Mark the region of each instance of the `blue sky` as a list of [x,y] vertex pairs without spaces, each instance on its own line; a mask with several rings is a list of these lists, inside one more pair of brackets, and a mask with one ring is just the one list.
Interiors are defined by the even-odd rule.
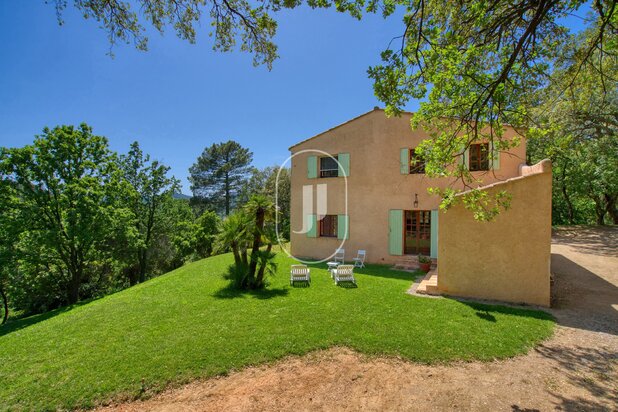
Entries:
[[[85,20],[70,7],[66,10],[62,27],[58,25],[53,6],[40,1],[0,1],[0,127],[0,146],[22,146],[28,144],[43,127],[88,122],[96,133],[107,137],[113,150],[126,152],[130,143],[137,139],[146,153],[172,167],[172,173],[183,181],[183,193],[189,193],[188,169],[205,147],[232,138],[254,152],[254,165],[260,167],[281,163],[287,158],[289,146],[380,105],[373,94],[372,83],[365,72],[369,66],[379,63],[379,54],[393,37],[401,34],[401,19],[369,16],[360,22],[331,10],[309,10],[304,8],[280,13],[277,41],[280,57],[270,72],[264,67],[252,67],[250,55],[239,51],[228,53],[213,53],[206,19],[194,45],[178,39],[170,29],[163,35],[151,33],[148,52],[140,52],[131,45],[118,44],[114,49],[115,59],[108,56],[109,45],[105,34],[93,20]],[[413,102],[406,108],[413,111],[417,106]]]

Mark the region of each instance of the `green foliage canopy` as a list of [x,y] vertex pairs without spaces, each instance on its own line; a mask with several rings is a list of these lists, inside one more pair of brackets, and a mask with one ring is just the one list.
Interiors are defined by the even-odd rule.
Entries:
[[238,197],[246,179],[251,171],[251,164],[253,157],[252,151],[231,140],[223,143],[215,143],[206,148],[189,170],[190,174],[191,189],[196,199],[205,203],[210,209],[223,213],[227,216],[236,205]]
[[[462,167],[453,166],[473,141],[489,140],[496,149],[505,150],[519,142],[502,139],[505,124],[525,129],[530,125],[530,109],[538,103],[533,98],[536,91],[553,81],[552,68],[564,54],[562,46],[570,41],[568,29],[560,20],[589,6],[584,0],[478,0],[465,2],[446,0],[348,0],[332,2],[327,0],[268,0],[255,3],[243,0],[138,0],[139,12],[133,11],[128,1],[74,0],[73,4],[87,17],[99,21],[107,32],[112,46],[117,40],[132,41],[141,49],[145,49],[147,40],[144,34],[146,22],[160,32],[167,25],[173,26],[179,36],[192,42],[196,39],[195,25],[207,14],[210,19],[215,50],[230,51],[239,41],[241,50],[254,53],[254,64],[265,64],[270,68],[278,53],[273,40],[277,27],[276,12],[305,4],[312,8],[333,8],[360,19],[364,13],[381,13],[385,18],[393,15],[396,10],[403,11],[402,34],[391,42],[382,54],[383,63],[368,70],[377,97],[386,104],[387,114],[398,115],[409,99],[421,100],[420,108],[413,120],[413,127],[421,126],[431,132],[431,137],[418,148],[426,162],[428,176],[454,176],[461,180],[467,189],[473,189],[465,197],[455,197],[456,190],[437,191],[444,199],[442,207],[446,208],[457,199],[462,199],[480,220],[488,220],[510,203],[505,195],[491,199],[474,189],[481,183]],[[594,0],[591,6],[592,12],[584,18],[591,34],[571,54],[571,81],[576,80],[584,66],[594,66],[605,77],[613,75],[602,71],[603,56],[616,56],[618,16],[615,0]],[[54,0],[59,17],[67,4],[67,0]],[[600,59],[591,58],[596,53]]]
[[149,268],[149,257],[153,253],[152,246],[157,237],[164,233],[162,221],[166,214],[162,210],[167,202],[171,200],[173,193],[180,191],[180,182],[173,177],[168,177],[169,168],[155,160],[151,161],[149,155],[144,155],[137,142],[133,142],[128,153],[119,157],[119,165],[124,181],[130,186],[129,197],[125,200],[133,214],[137,237],[134,246],[134,252],[137,257],[136,266],[128,271],[131,285],[146,280],[146,273]]
[[289,168],[274,166],[270,166],[262,169],[253,168],[249,177],[245,182],[241,190],[239,198],[240,203],[246,203],[255,195],[261,195],[265,196],[273,202],[277,210],[277,227],[278,235],[285,240],[289,240],[290,226],[291,177]]
[[137,143],[132,144],[128,154],[120,156],[109,150],[107,139],[94,134],[87,124],[78,127],[64,126],[45,128],[32,144],[21,148],[0,148],[0,207],[3,211],[0,220],[0,301],[4,318],[9,304],[17,311],[27,313],[42,312],[83,299],[99,296],[168,271],[198,256],[196,250],[200,236],[202,244],[212,239],[214,233],[206,234],[207,230],[217,230],[204,224],[200,232],[188,200],[172,199],[172,193],[178,189],[178,180],[168,176],[169,168],[143,154]]
[[[571,62],[577,59],[577,52],[595,31],[589,31],[572,39],[565,48],[565,52],[552,73],[554,81],[538,93],[539,104],[530,112],[533,122],[529,134],[529,153],[533,161],[546,157],[552,159],[554,172],[554,224],[593,223],[604,224],[607,215],[614,224],[618,223],[618,212],[616,206],[618,195],[618,80],[615,76],[618,71],[618,55],[605,56],[598,51],[592,52],[591,57],[597,63],[593,65],[576,66]],[[578,70],[578,77],[573,77],[573,70]],[[605,77],[604,73],[613,73]]]
[[[101,251],[106,249],[104,240],[108,238],[112,221],[117,210],[113,202],[115,196],[109,176],[115,165],[112,154],[104,137],[94,135],[90,127],[84,124],[78,128],[63,126],[52,129],[45,128],[42,135],[37,136],[33,144],[22,148],[2,149],[0,166],[4,175],[11,181],[18,203],[20,219],[31,231],[23,233],[22,242],[25,248],[37,252],[32,261],[59,275],[61,287],[66,291],[67,303],[75,303],[79,298],[81,284],[93,276],[94,268],[101,263]],[[37,248],[29,248],[33,242],[37,244]]]

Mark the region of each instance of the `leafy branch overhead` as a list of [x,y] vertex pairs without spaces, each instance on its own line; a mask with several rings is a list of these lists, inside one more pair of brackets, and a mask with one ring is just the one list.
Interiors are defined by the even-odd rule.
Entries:
[[[385,18],[403,15],[399,36],[394,38],[382,54],[382,64],[369,68],[368,74],[374,81],[374,93],[386,106],[387,115],[397,115],[413,99],[422,102],[412,121],[414,127],[424,127],[432,136],[416,150],[425,161],[429,177],[454,176],[461,180],[468,192],[475,191],[480,182],[458,163],[472,142],[485,141],[494,149],[488,154],[490,159],[518,144],[520,139],[504,138],[506,124],[512,126],[519,136],[535,122],[530,110],[541,104],[540,90],[559,87],[558,96],[572,87],[584,73],[591,70],[597,72],[603,95],[616,86],[616,72],[607,69],[606,61],[618,59],[617,43],[618,19],[616,0],[499,0],[344,0],[332,2],[328,0],[266,0],[255,2],[239,0],[72,0],[72,4],[86,17],[98,20],[107,32],[112,46],[118,42],[133,42],[140,50],[147,48],[146,24],[163,33],[166,26],[172,26],[180,38],[196,42],[196,26],[207,16],[211,25],[215,51],[229,51],[236,48],[253,54],[255,65],[264,64],[270,69],[277,56],[277,46],[273,41],[277,28],[277,12],[305,5],[311,8],[333,8],[360,20],[365,13],[380,14]],[[578,38],[564,25],[564,18],[581,19],[586,29]],[[47,0],[54,3],[60,20],[69,0]],[[493,204],[485,209],[487,218],[494,214],[494,206],[508,203],[495,198]],[[559,78],[554,74],[559,69]]]
[[[381,13],[386,19],[400,9],[404,11],[402,35],[394,39],[382,54],[383,64],[369,69],[369,76],[375,80],[375,93],[387,106],[388,114],[398,114],[410,99],[419,99],[423,101],[414,122],[434,130],[445,130],[444,118],[457,119],[457,124],[449,124],[444,133],[436,133],[434,140],[440,150],[430,154],[428,160],[438,166],[452,163],[454,156],[461,154],[461,147],[481,138],[497,139],[500,148],[507,149],[510,144],[500,140],[505,122],[518,127],[526,124],[532,97],[530,93],[552,83],[551,65],[566,62],[572,66],[571,75],[573,82],[586,64],[602,70],[602,59],[616,57],[616,34],[618,23],[615,1],[594,0],[589,16],[581,17],[589,28],[585,42],[565,55],[564,45],[572,42],[570,32],[559,20],[581,11],[588,4],[582,0],[501,0],[479,1],[421,0],[366,0],[347,1],[309,0],[305,3],[312,8],[334,8],[360,19],[364,13]],[[277,28],[276,13],[283,9],[291,9],[303,4],[303,0],[268,0],[255,3],[244,0],[137,0],[133,2],[114,0],[75,0],[71,2],[85,17],[97,20],[107,32],[112,46],[119,41],[135,43],[138,48],[146,50],[147,42],[145,23],[162,33],[166,26],[172,26],[180,38],[196,42],[196,27],[205,13],[210,17],[215,50],[230,51],[240,42],[240,49],[254,54],[254,64],[266,64],[270,69],[277,56],[277,46],[272,42]],[[60,20],[69,0],[53,0]],[[603,73],[602,79],[613,77],[614,73]],[[131,4],[139,6],[134,11]]]
[[[421,99],[420,107],[412,122],[414,127],[422,126],[431,132],[431,138],[420,147],[427,164],[427,174],[431,176],[455,176],[461,180],[468,191],[461,197],[481,220],[491,219],[499,208],[509,205],[500,198],[479,202],[478,183],[466,168],[455,166],[473,141],[486,141],[499,150],[488,153],[490,161],[501,152],[519,144],[519,139],[505,139],[505,125],[512,125],[519,136],[531,125],[530,109],[540,104],[537,91],[548,87],[566,89],[569,82],[558,83],[553,72],[557,65],[568,66],[569,81],[574,82],[588,65],[599,72],[602,81],[615,85],[615,72],[604,70],[604,59],[616,59],[616,36],[617,19],[615,2],[595,1],[592,6],[593,13],[586,17],[588,28],[582,40],[577,42],[559,20],[575,13],[585,5],[583,1],[545,1],[539,0],[458,2],[419,0],[408,3],[404,20],[405,30],[402,36],[394,40],[386,51],[382,53],[383,64],[369,69],[376,95],[386,103],[388,113],[397,115],[410,99]],[[452,193],[441,192],[445,208],[453,198]],[[578,46],[566,49],[566,44]]]
[[[424,107],[423,115],[456,116],[475,133],[479,132],[478,122],[508,121],[517,125],[523,113],[518,99],[528,88],[538,86],[549,79],[549,62],[556,58],[560,45],[568,40],[568,29],[558,21],[579,11],[587,3],[582,0],[459,1],[441,0],[361,0],[349,1],[307,0],[306,5],[312,8],[334,8],[359,19],[366,13],[381,13],[385,18],[400,10],[405,10],[402,35],[395,39],[382,55],[385,64],[370,69],[369,75],[376,80],[376,93],[388,106],[391,113],[395,113],[411,98],[429,97],[434,102],[442,101],[444,107]],[[117,0],[45,0],[54,4],[59,22],[69,2],[87,18],[97,20],[107,32],[112,46],[119,42],[133,43],[141,50],[147,50],[146,24],[162,33],[167,26],[172,26],[179,37],[193,43],[196,39],[196,28],[205,15],[209,16],[215,50],[230,51],[240,42],[240,49],[254,54],[254,64],[266,64],[270,69],[277,56],[277,47],[273,41],[277,28],[276,13],[283,9],[292,9],[305,3],[301,0],[268,0],[257,2],[242,0],[137,0],[133,2]],[[579,65],[591,63],[589,58],[594,50],[611,55],[615,52],[615,35],[617,24],[616,1],[595,0],[592,4],[593,13],[584,19],[595,32],[575,55]]]

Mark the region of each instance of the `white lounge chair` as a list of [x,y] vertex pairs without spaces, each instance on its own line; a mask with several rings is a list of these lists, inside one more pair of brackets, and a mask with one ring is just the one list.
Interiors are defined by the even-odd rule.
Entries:
[[292,285],[296,282],[305,282],[310,284],[311,280],[310,275],[310,269],[305,265],[292,265],[291,270],[290,285]]
[[358,250],[357,257],[353,258],[354,263],[354,267],[363,268],[366,255],[366,251],[364,250]]
[[343,249],[337,249],[335,255],[333,259],[334,262],[339,262],[342,264],[344,264],[345,250]]
[[340,265],[335,269],[333,270],[334,278],[337,286],[340,282],[353,282],[356,286],[356,281],[353,273],[354,265]]

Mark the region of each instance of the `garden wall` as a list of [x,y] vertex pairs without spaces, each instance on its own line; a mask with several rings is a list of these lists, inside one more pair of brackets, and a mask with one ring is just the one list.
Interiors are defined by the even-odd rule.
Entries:
[[523,166],[520,170],[521,176],[487,186],[487,190],[492,194],[505,190],[512,195],[511,208],[501,213],[493,222],[478,222],[460,203],[440,215],[438,250],[438,290],[443,294],[546,306],[550,305],[551,189],[552,182],[551,161],[545,160],[534,166]]

